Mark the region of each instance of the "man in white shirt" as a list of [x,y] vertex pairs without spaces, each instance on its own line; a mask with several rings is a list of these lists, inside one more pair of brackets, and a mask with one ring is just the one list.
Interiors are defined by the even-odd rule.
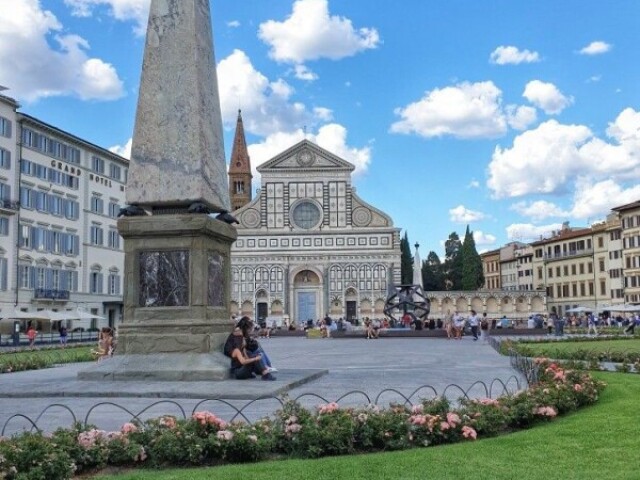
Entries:
[[471,310],[471,315],[468,319],[469,324],[471,328],[471,331],[473,336],[473,340],[476,341],[478,340],[478,334],[479,318],[476,311],[475,310]]

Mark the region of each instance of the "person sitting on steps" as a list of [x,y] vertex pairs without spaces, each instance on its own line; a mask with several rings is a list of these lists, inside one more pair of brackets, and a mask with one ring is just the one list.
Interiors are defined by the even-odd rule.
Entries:
[[257,375],[261,375],[262,380],[269,381],[273,381],[277,379],[268,370],[260,353],[253,357],[249,357],[246,353],[245,349],[246,345],[246,339],[241,335],[234,335],[233,333],[227,341],[229,345],[225,344],[225,354],[231,358],[231,376],[236,379],[241,380],[253,378]]

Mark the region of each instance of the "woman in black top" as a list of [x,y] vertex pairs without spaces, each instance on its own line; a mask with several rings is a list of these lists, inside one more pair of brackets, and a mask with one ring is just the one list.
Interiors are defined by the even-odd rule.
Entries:
[[271,381],[276,379],[269,371],[262,358],[259,354],[254,357],[246,356],[245,347],[246,342],[244,337],[240,335],[234,335],[230,338],[232,343],[231,350],[231,375],[240,380],[253,378],[255,373],[262,376],[262,380]]

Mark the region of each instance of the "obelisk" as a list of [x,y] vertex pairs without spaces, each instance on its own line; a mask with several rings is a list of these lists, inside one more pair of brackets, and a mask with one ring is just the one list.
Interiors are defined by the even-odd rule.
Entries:
[[126,195],[128,207],[122,210],[118,225],[119,234],[124,238],[125,262],[124,319],[118,330],[118,344],[113,358],[79,374],[80,379],[187,381],[226,379],[229,369],[228,359],[221,354],[221,346],[230,329],[229,301],[230,297],[230,248],[236,237],[236,230],[227,223],[213,218],[208,213],[227,212],[230,207],[209,0],[152,0],[150,10]]

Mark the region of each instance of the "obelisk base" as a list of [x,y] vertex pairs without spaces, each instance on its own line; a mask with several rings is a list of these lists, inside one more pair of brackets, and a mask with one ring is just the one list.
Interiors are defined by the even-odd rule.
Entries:
[[183,354],[179,353],[138,355],[117,355],[111,358],[101,361],[78,373],[77,380],[94,381],[135,381],[144,382],[148,381],[175,382],[181,381],[190,382],[224,380],[229,377],[229,359],[221,353],[216,352],[212,354]]
[[124,238],[125,258],[124,320],[117,330],[115,356],[104,362],[100,362],[78,375],[78,379],[91,379],[181,381],[222,380],[229,375],[229,359],[222,355],[222,346],[232,327],[229,310],[230,286],[231,282],[230,249],[237,236],[234,227],[204,214],[171,214],[123,218],[118,221],[119,234]]

